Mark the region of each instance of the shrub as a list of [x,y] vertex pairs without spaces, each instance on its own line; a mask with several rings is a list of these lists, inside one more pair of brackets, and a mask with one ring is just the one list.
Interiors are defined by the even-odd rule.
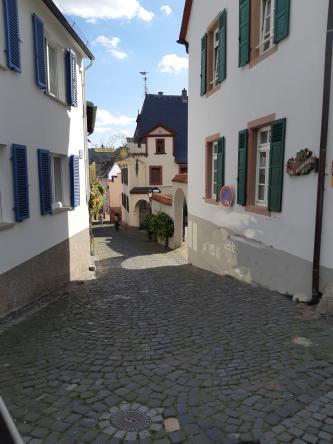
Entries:
[[156,214],[151,214],[147,215],[143,223],[143,227],[147,232],[150,239],[157,241],[158,239],[165,240],[166,247],[168,244],[168,239],[173,235],[174,231],[174,222],[170,216],[163,212],[159,212]]
[[91,216],[97,216],[102,208],[103,208],[105,202],[105,198],[103,197],[104,191],[103,187],[100,182],[96,181],[91,182],[90,187],[90,188],[89,211]]

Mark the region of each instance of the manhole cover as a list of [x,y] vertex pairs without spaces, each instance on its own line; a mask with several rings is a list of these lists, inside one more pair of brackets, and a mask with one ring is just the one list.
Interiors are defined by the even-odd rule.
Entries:
[[119,430],[124,430],[130,432],[139,432],[145,430],[149,428],[152,422],[150,417],[144,413],[136,410],[132,410],[128,411],[122,411],[112,414],[111,413],[110,422],[115,428]]
[[119,406],[115,406],[111,408],[100,417],[99,424],[104,433],[114,437],[117,439],[128,441],[143,440],[150,438],[153,434],[163,430],[163,408],[150,408],[135,402],[133,403],[122,402]]

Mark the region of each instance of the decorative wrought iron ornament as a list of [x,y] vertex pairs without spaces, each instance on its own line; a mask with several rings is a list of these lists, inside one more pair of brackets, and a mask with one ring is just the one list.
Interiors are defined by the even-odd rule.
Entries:
[[288,159],[287,166],[287,173],[291,176],[297,176],[308,175],[312,171],[318,172],[318,158],[312,155],[312,151],[308,150],[309,149],[305,149],[298,152],[295,158]]

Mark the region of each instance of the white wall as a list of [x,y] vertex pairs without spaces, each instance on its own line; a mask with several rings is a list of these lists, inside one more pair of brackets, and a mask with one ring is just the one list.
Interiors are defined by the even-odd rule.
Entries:
[[[85,159],[80,159],[80,169],[81,205],[73,211],[46,216],[40,216],[40,208],[37,157],[37,148],[43,148],[63,155],[79,154],[79,150],[84,150],[85,140],[82,93],[83,54],[75,42],[41,1],[26,0],[19,3],[19,20],[21,41],[21,55],[22,73],[18,74],[10,70],[0,70],[0,89],[1,93],[0,112],[0,144],[6,144],[6,155],[1,155],[0,160],[6,164],[6,170],[11,171],[10,148],[13,143],[27,145],[29,182],[30,218],[5,231],[0,231],[0,274],[8,270],[87,228],[89,224],[86,200]],[[78,108],[71,108],[52,99],[36,86],[35,81],[33,40],[32,31],[32,15],[33,11],[43,20],[47,34],[63,48],[70,47],[76,51],[78,66]],[[14,204],[13,194],[11,189],[8,198],[8,208],[12,208]],[[5,179],[10,181],[8,187],[12,189],[11,176]],[[1,14],[0,19],[2,33],[3,18]],[[14,216],[10,209],[12,221]],[[59,76],[64,75],[59,70]]]
[[[283,213],[273,213],[271,217],[257,215],[248,212],[236,204],[229,210],[205,203],[205,176],[202,171],[205,160],[205,138],[218,132],[226,138],[225,183],[237,187],[237,166],[238,132],[246,128],[248,122],[273,113],[279,118],[287,117],[285,162],[303,148],[308,148],[318,155],[319,150],[326,24],[327,20],[328,0],[317,2],[310,0],[292,0],[291,7],[290,36],[278,44],[278,51],[251,69],[247,66],[238,68],[238,32],[239,8],[236,0],[211,0],[207,2],[194,1],[187,38],[190,44],[189,85],[189,213],[252,239],[310,261],[312,260],[314,232],[317,174],[312,173],[308,176],[292,178],[284,174]],[[223,8],[227,8],[227,79],[221,84],[221,89],[208,98],[200,96],[200,61],[201,39],[210,23]],[[333,266],[333,238],[329,228],[333,215],[333,190],[327,183],[322,264],[329,267]],[[328,158],[332,162],[333,120],[331,112],[329,153]]]
[[[162,185],[158,185],[159,188],[164,191],[167,192],[169,188],[173,186],[172,180],[179,171],[179,166],[175,162],[175,158],[173,154],[174,144],[174,140],[170,133],[163,128],[159,127],[151,132],[147,138],[147,147],[148,155],[146,159],[147,170],[146,171],[146,179],[148,186],[150,185],[149,180],[149,166],[162,166]],[[156,139],[165,139],[165,154],[156,154]],[[163,137],[163,135],[170,135],[167,137]]]

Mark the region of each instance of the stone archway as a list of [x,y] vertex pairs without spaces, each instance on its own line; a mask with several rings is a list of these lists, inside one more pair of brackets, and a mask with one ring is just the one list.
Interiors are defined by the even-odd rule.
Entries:
[[175,229],[174,234],[174,245],[176,249],[186,242],[187,234],[187,219],[188,215],[187,210],[187,203],[185,194],[183,190],[179,188],[176,192],[174,196],[174,215],[175,213],[174,222]]
[[145,200],[139,200],[136,205],[135,208],[136,222],[136,226],[140,228],[143,228],[143,222],[146,216],[151,213],[151,207],[149,202]]

